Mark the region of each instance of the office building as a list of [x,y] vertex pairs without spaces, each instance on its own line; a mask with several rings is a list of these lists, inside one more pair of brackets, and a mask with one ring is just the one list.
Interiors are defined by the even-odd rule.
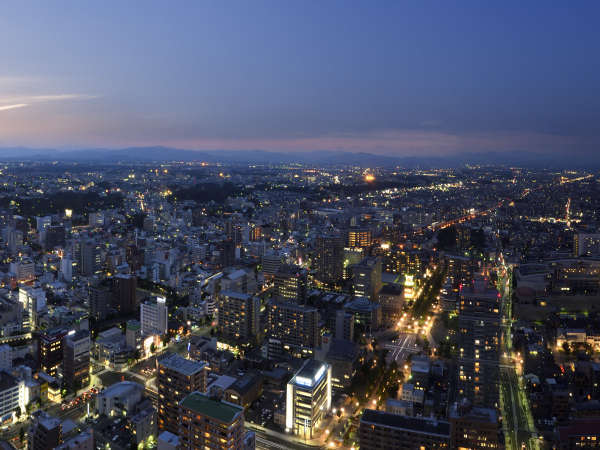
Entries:
[[0,370],[0,419],[4,422],[13,420],[15,412],[25,413],[26,399],[26,390],[25,383],[23,380],[15,378],[12,374],[4,370]]
[[218,323],[217,328],[219,337],[224,339],[243,343],[247,343],[257,338],[259,334],[260,304],[260,299],[247,294],[231,291],[222,291],[218,297]]
[[57,418],[51,416],[41,410],[37,410],[31,416],[31,422],[28,433],[28,444],[27,448],[30,450],[53,450],[62,443],[62,430],[61,421]]
[[137,406],[143,398],[144,386],[135,382],[127,381],[122,381],[111,385],[101,391],[96,398],[96,407],[98,414],[103,414],[110,417],[113,416],[120,417],[132,414]]
[[0,370],[10,370],[12,367],[13,352],[11,346],[7,344],[2,344],[0,347]]
[[64,256],[60,262],[60,277],[63,282],[69,283],[72,281],[73,273],[73,263],[72,259],[68,256]]
[[343,251],[343,279],[348,280],[352,278],[352,267],[357,264],[358,264],[364,259],[365,251],[363,248],[357,247],[345,247]]
[[353,227],[348,230],[347,235],[347,247],[358,247],[365,248],[370,246],[372,242],[372,232],[367,228]]
[[22,258],[18,260],[10,263],[10,273],[15,277],[17,282],[22,283],[31,281],[35,279],[35,266],[33,261],[29,258]]
[[181,401],[180,408],[181,413],[178,432],[179,440],[179,449],[224,449],[231,450],[244,449],[244,407],[214,398],[199,392],[192,392]]
[[111,291],[109,286],[101,283],[90,285],[88,292],[89,292],[89,308],[91,317],[99,321],[106,319],[108,314],[111,300]]
[[335,331],[335,338],[339,340],[354,341],[354,324],[355,322],[353,314],[348,312],[343,309],[341,309],[336,312]]
[[359,431],[359,442],[361,450],[395,449],[400,450],[455,448],[450,446],[450,426],[448,422],[440,420],[422,417],[409,417],[371,409],[365,409],[360,420]]
[[317,279],[322,282],[331,284],[340,282],[343,278],[344,246],[343,240],[340,235],[332,234],[317,236],[315,243],[315,251],[313,268],[316,272]]
[[600,233],[577,233],[574,235],[573,254],[574,257],[589,256],[600,256]]
[[280,254],[275,252],[276,253],[265,253],[262,258],[262,271],[265,277],[265,278],[272,279],[282,266],[282,259]]
[[382,286],[381,269],[381,259],[377,257],[368,257],[352,267],[353,283],[353,291],[355,296],[360,297],[365,297],[372,301],[377,301]]
[[46,293],[41,287],[23,286],[19,288],[19,300],[23,307],[24,311],[26,311],[29,319],[29,325],[31,329],[36,330],[38,323],[39,315],[46,310]]
[[78,266],[80,275],[88,277],[96,274],[100,272],[102,264],[101,263],[101,250],[99,245],[92,240],[88,239],[84,239],[79,242],[78,254],[79,252],[79,262]]
[[168,353],[157,359],[157,377],[158,399],[158,422],[159,430],[166,430],[176,434],[179,429],[179,402],[187,395],[192,392],[198,391],[202,392],[206,391],[207,385],[207,381],[206,364],[196,361],[186,359],[174,353]]
[[61,364],[63,360],[63,339],[66,335],[68,330],[60,328],[61,329],[51,330],[46,333],[39,334],[38,351],[38,357],[41,371],[53,377],[56,377],[58,368]]
[[275,294],[279,300],[300,304],[304,304],[306,300],[307,290],[307,271],[301,267],[290,265],[284,265],[276,272],[274,278]]
[[90,349],[91,345],[89,332],[86,329],[73,332],[69,332],[64,339],[63,346],[63,374],[65,382],[74,390],[80,389],[88,385],[90,380]]
[[495,408],[498,403],[499,358],[500,320],[500,299],[497,291],[488,287],[488,278],[478,277],[473,282],[471,286],[464,286],[460,291],[460,300],[458,322],[459,335],[458,340],[459,345],[458,366],[458,399],[467,398],[473,406]]
[[311,359],[306,361],[300,369],[287,384],[286,393],[286,414],[285,421],[286,429],[299,436],[312,439],[316,435],[319,427],[331,407],[331,367],[326,363]]
[[143,336],[156,335],[164,335],[167,333],[168,325],[168,309],[165,297],[154,297],[140,304],[140,314],[141,332]]

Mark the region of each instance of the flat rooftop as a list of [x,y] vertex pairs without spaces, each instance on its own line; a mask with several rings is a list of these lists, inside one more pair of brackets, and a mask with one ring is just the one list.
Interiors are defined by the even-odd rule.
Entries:
[[242,407],[231,403],[211,398],[205,394],[198,392],[194,392],[185,397],[181,404],[185,408],[208,417],[210,417],[224,423],[232,423],[243,411]]
[[159,360],[159,364],[167,368],[181,373],[185,375],[193,375],[205,369],[206,364],[201,362],[187,359],[175,353],[170,353],[165,356]]
[[304,387],[311,387],[319,383],[320,381],[327,372],[328,366],[327,364],[316,360],[308,360],[295,375],[290,382],[292,384]]
[[450,427],[449,422],[420,417],[412,417],[399,415],[371,409],[365,409],[361,418],[361,423],[372,424],[417,433],[440,436],[449,438],[450,432]]

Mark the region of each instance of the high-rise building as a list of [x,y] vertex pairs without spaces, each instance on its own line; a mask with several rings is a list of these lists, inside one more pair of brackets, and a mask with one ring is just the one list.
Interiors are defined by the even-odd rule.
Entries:
[[79,273],[83,276],[92,276],[98,273],[101,269],[101,255],[100,246],[90,239],[84,239],[79,242]]
[[488,279],[479,277],[474,280],[472,285],[464,287],[460,290],[460,299],[458,323],[459,332],[458,341],[459,345],[458,376],[458,398],[467,398],[474,406],[494,408],[498,402],[499,358],[499,341],[501,332],[500,299],[497,291],[488,287]]
[[359,441],[361,449],[369,450],[392,449],[404,450],[423,449],[454,448],[450,446],[450,424],[446,421],[423,417],[409,417],[377,410],[365,409],[361,417],[359,428]]
[[235,264],[236,258],[236,246],[234,240],[228,239],[223,241],[218,244],[219,256],[219,264],[221,268],[232,266]]
[[72,281],[73,271],[73,263],[72,259],[68,256],[64,256],[60,262],[60,275],[61,279],[67,283],[69,283]]
[[282,266],[282,259],[280,254],[276,252],[271,253],[265,253],[262,257],[262,271],[265,277],[272,279]]
[[354,315],[345,311],[344,309],[341,309],[336,312],[335,333],[335,338],[339,340],[354,341]]
[[365,297],[372,301],[377,301],[379,292],[381,289],[382,284],[381,271],[381,259],[377,257],[366,257],[358,264],[353,266],[352,270],[353,276],[353,290],[355,296]]
[[315,252],[313,268],[316,270],[316,275],[318,280],[325,283],[336,283],[342,280],[343,276],[344,250],[344,244],[341,236],[334,234],[327,234],[316,237],[315,246]]
[[64,339],[63,346],[63,376],[67,384],[75,390],[79,389],[88,385],[90,380],[90,333],[86,330],[81,330],[74,332],[69,332]]
[[247,294],[231,291],[222,291],[218,296],[218,325],[217,327],[219,336],[225,339],[246,343],[257,338],[259,334],[260,304],[260,299]]
[[307,292],[307,271],[301,267],[289,265],[283,265],[275,274],[274,282],[275,288],[275,295],[281,300],[301,304],[305,303]]
[[12,347],[8,344],[2,344],[0,347],[0,370],[8,370],[12,369],[13,359],[13,354]]
[[137,298],[137,279],[134,275],[126,274],[118,274],[113,279],[113,304],[118,311],[123,314],[129,314],[137,310],[138,305]]
[[30,329],[36,329],[38,324],[38,315],[46,310],[46,292],[40,287],[23,286],[19,288],[19,300],[27,314],[28,313]]
[[277,355],[278,351],[284,351],[302,357],[307,357],[311,355],[313,349],[319,346],[319,321],[320,317],[317,308],[285,302],[272,301],[268,307],[268,314],[269,355]]
[[293,433],[302,437],[312,438],[331,407],[331,367],[326,363],[311,359],[306,361],[301,368],[288,383],[286,389],[285,424],[287,429]]
[[35,266],[33,260],[29,258],[21,258],[18,260],[10,263],[10,271],[16,278],[17,282],[28,282],[35,279]]
[[588,256],[600,256],[600,233],[575,233],[574,238],[573,254],[575,257]]
[[347,247],[360,247],[365,248],[370,246],[372,242],[372,234],[371,230],[367,228],[355,227],[351,227],[347,233]]
[[109,286],[101,284],[97,284],[89,286],[89,303],[90,315],[97,320],[103,320],[107,317],[110,304],[111,294]]
[[51,376],[55,377],[57,374],[57,370],[63,360],[63,338],[67,335],[67,330],[60,328],[62,329],[53,330],[40,334],[38,345],[38,357],[40,365],[40,370]]
[[204,392],[207,387],[207,381],[206,364],[201,362],[186,359],[174,353],[168,353],[157,359],[158,414],[158,425],[160,430],[166,430],[174,433],[178,433],[180,420],[179,411],[179,402],[190,393],[197,391]]
[[22,379],[18,379],[7,371],[3,370],[0,373],[0,417],[8,421],[15,419],[15,413],[25,413],[26,399],[25,381]]
[[465,398],[462,402],[453,404],[450,410],[449,417],[451,428],[451,436],[450,440],[451,448],[462,449],[494,449],[503,448],[500,437],[501,431],[496,410],[497,409],[472,407]]
[[165,297],[154,297],[140,304],[140,313],[141,333],[145,336],[157,334],[158,335],[164,335],[167,333],[168,325],[168,309]]
[[365,252],[363,248],[357,247],[345,247],[343,251],[343,279],[348,280],[352,278],[352,267],[355,265],[360,263],[364,258]]
[[230,450],[245,449],[244,442],[244,408],[238,405],[224,401],[200,392],[192,392],[183,399],[180,404],[179,437],[179,449],[217,449]]
[[31,414],[31,421],[28,434],[28,444],[27,448],[31,450],[53,450],[62,443],[62,430],[61,421],[57,418],[51,416],[42,410],[38,410]]

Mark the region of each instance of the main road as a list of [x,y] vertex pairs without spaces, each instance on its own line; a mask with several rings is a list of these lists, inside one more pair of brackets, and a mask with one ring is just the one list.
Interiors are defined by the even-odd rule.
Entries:
[[502,295],[501,311],[502,317],[502,328],[500,352],[500,376],[499,383],[500,405],[502,413],[505,438],[505,445],[507,449],[522,449],[539,450],[540,446],[527,395],[515,367],[515,359],[512,354],[512,341],[511,337],[512,325],[511,269],[502,263],[498,268],[498,288]]

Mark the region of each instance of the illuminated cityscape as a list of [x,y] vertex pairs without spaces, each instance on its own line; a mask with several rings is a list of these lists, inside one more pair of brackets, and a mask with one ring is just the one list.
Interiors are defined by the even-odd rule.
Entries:
[[30,1],[6,4],[0,19],[3,70],[0,74],[0,449],[67,450],[314,450],[318,449],[369,450],[555,450],[600,448],[600,64],[600,3],[585,0],[576,3],[331,1],[129,2]]

